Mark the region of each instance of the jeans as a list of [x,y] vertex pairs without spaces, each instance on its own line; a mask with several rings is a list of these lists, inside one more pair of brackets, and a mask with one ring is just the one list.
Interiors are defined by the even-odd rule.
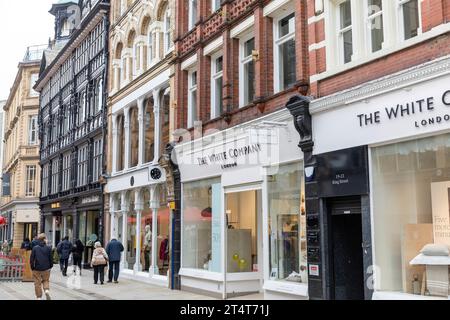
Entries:
[[111,262],[110,260],[109,265],[109,269],[108,276],[110,283],[113,279],[114,276],[114,281],[118,281],[120,269],[120,261]]
[[80,275],[81,275],[82,265],[81,266],[82,262],[82,258],[80,257],[73,256],[73,261],[74,273],[76,270],[75,268],[77,265],[80,271]]
[[68,261],[70,259],[60,259],[60,264],[61,272],[64,274],[62,275],[67,275]]
[[96,284],[98,283],[99,275],[100,277],[100,281],[103,285],[104,281],[104,272],[106,265],[97,265],[99,266],[94,266],[94,283]]
[[41,298],[43,293],[42,290],[42,286],[44,290],[48,290],[50,289],[49,284],[50,274],[50,270],[46,270],[48,271],[32,271],[33,279],[34,280],[35,292],[37,298]]

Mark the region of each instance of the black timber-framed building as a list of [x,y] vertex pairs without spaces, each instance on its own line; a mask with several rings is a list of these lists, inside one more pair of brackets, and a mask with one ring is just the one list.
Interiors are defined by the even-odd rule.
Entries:
[[35,87],[40,93],[39,128],[40,139],[41,188],[40,202],[41,216],[41,232],[45,232],[54,247],[66,235],[72,242],[79,238],[86,247],[83,264],[88,265],[95,240],[103,241],[103,218],[104,202],[103,195],[105,164],[105,141],[107,126],[107,112],[108,40],[110,0],[95,0],[75,1],[61,0],[52,6],[50,13],[55,16],[55,40],[50,43],[49,48],[44,54],[39,79]]

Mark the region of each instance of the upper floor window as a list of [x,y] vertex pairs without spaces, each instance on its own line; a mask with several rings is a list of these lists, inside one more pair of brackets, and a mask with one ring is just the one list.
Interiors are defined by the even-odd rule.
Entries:
[[153,38],[154,40],[152,31],[149,31],[148,36],[148,50],[147,48],[148,54],[148,62],[149,66],[151,64],[153,60],[154,52],[153,47],[154,49]]
[[34,73],[30,75],[30,85],[29,96],[31,97],[35,97],[39,95],[40,94],[33,89],[33,88],[37,81],[39,76],[37,73]]
[[70,152],[63,155],[63,166],[62,171],[63,169],[62,176],[62,191],[66,191],[70,189],[70,182],[71,176],[70,178],[71,170],[71,154]]
[[197,117],[197,71],[195,70],[188,73],[188,128],[190,128],[194,126],[194,122],[198,120]]
[[103,140],[99,139],[94,141],[93,160],[93,182],[97,182],[100,177],[102,173],[102,141]]
[[48,196],[48,192],[49,174],[49,164],[45,164],[42,169],[42,189],[41,193],[42,197],[44,197]]
[[296,81],[296,56],[295,33],[295,14],[293,13],[278,21],[276,36],[275,40],[276,48],[275,75],[279,75],[277,80],[275,82],[277,92],[288,88],[294,85]]
[[61,37],[65,37],[70,35],[71,30],[70,25],[70,23],[68,19],[64,19],[66,20],[63,20],[61,30]]
[[100,79],[97,84],[97,91],[96,89],[97,94],[96,98],[97,102],[97,113],[101,112],[103,108],[103,79]]
[[341,56],[341,62],[346,63],[351,62],[353,53],[353,42],[352,19],[352,13],[351,0],[346,0],[339,4],[339,22],[338,29],[339,45],[339,49]]
[[212,12],[218,11],[216,10],[220,9],[221,5],[221,0],[210,0],[213,2],[211,4]]
[[223,56],[218,57],[213,57],[211,65],[211,73],[212,77],[211,82],[211,120],[219,116],[223,113]]
[[36,190],[36,166],[34,165],[27,166],[29,165],[26,166],[26,182],[25,187],[26,185],[25,196],[28,197],[33,197],[37,194],[35,194]]
[[171,13],[170,9],[167,8],[164,17],[164,52],[167,53],[172,49],[171,29]]
[[381,50],[384,40],[384,36],[383,13],[383,0],[367,0],[368,10],[368,15],[367,19],[368,23],[368,30],[370,31],[369,35],[371,51],[374,52]]
[[189,4],[188,21],[188,29],[190,30],[194,28],[197,21],[197,11],[198,1],[196,0],[188,0]]
[[255,49],[255,40],[253,37],[249,39],[242,39],[240,51],[241,51],[240,71],[240,103],[241,107],[245,106],[253,102],[255,93],[255,88],[254,84],[255,80],[255,66],[253,58],[253,52]]
[[37,144],[37,133],[38,135],[37,128],[37,123],[38,119],[37,115],[34,115],[29,117],[28,136],[28,143],[29,145],[33,145]]
[[87,103],[86,94],[87,93],[83,92],[79,103],[78,114],[78,125],[81,125],[86,119],[86,111]]
[[87,184],[87,179],[88,159],[88,145],[86,145],[78,149],[78,168],[77,183],[78,188]]
[[127,1],[129,0],[120,0],[120,15],[122,15],[126,12],[127,8]]
[[51,171],[52,169],[51,176],[51,194],[55,194],[58,193],[59,189],[59,163],[58,159],[56,159],[52,161],[52,166]]
[[400,11],[400,15],[401,27],[404,39],[407,40],[414,37],[418,35],[420,31],[419,4],[418,0],[399,0]]

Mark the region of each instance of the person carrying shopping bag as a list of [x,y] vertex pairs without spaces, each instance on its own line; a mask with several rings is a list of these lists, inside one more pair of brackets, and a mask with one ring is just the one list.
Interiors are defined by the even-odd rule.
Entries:
[[100,242],[96,242],[94,246],[95,250],[94,248],[93,255],[91,261],[91,265],[94,269],[94,284],[97,284],[100,276],[100,282],[102,286],[104,283],[104,279],[105,267],[107,266],[108,262],[108,256],[105,250],[102,246]]

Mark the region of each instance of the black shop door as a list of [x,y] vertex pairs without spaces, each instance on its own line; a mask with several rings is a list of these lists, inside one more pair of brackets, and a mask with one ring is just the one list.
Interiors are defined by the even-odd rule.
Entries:
[[343,198],[331,200],[328,206],[331,218],[331,232],[332,250],[331,257],[333,277],[331,293],[336,300],[364,300],[364,275],[362,241],[361,200],[360,196],[355,198]]

